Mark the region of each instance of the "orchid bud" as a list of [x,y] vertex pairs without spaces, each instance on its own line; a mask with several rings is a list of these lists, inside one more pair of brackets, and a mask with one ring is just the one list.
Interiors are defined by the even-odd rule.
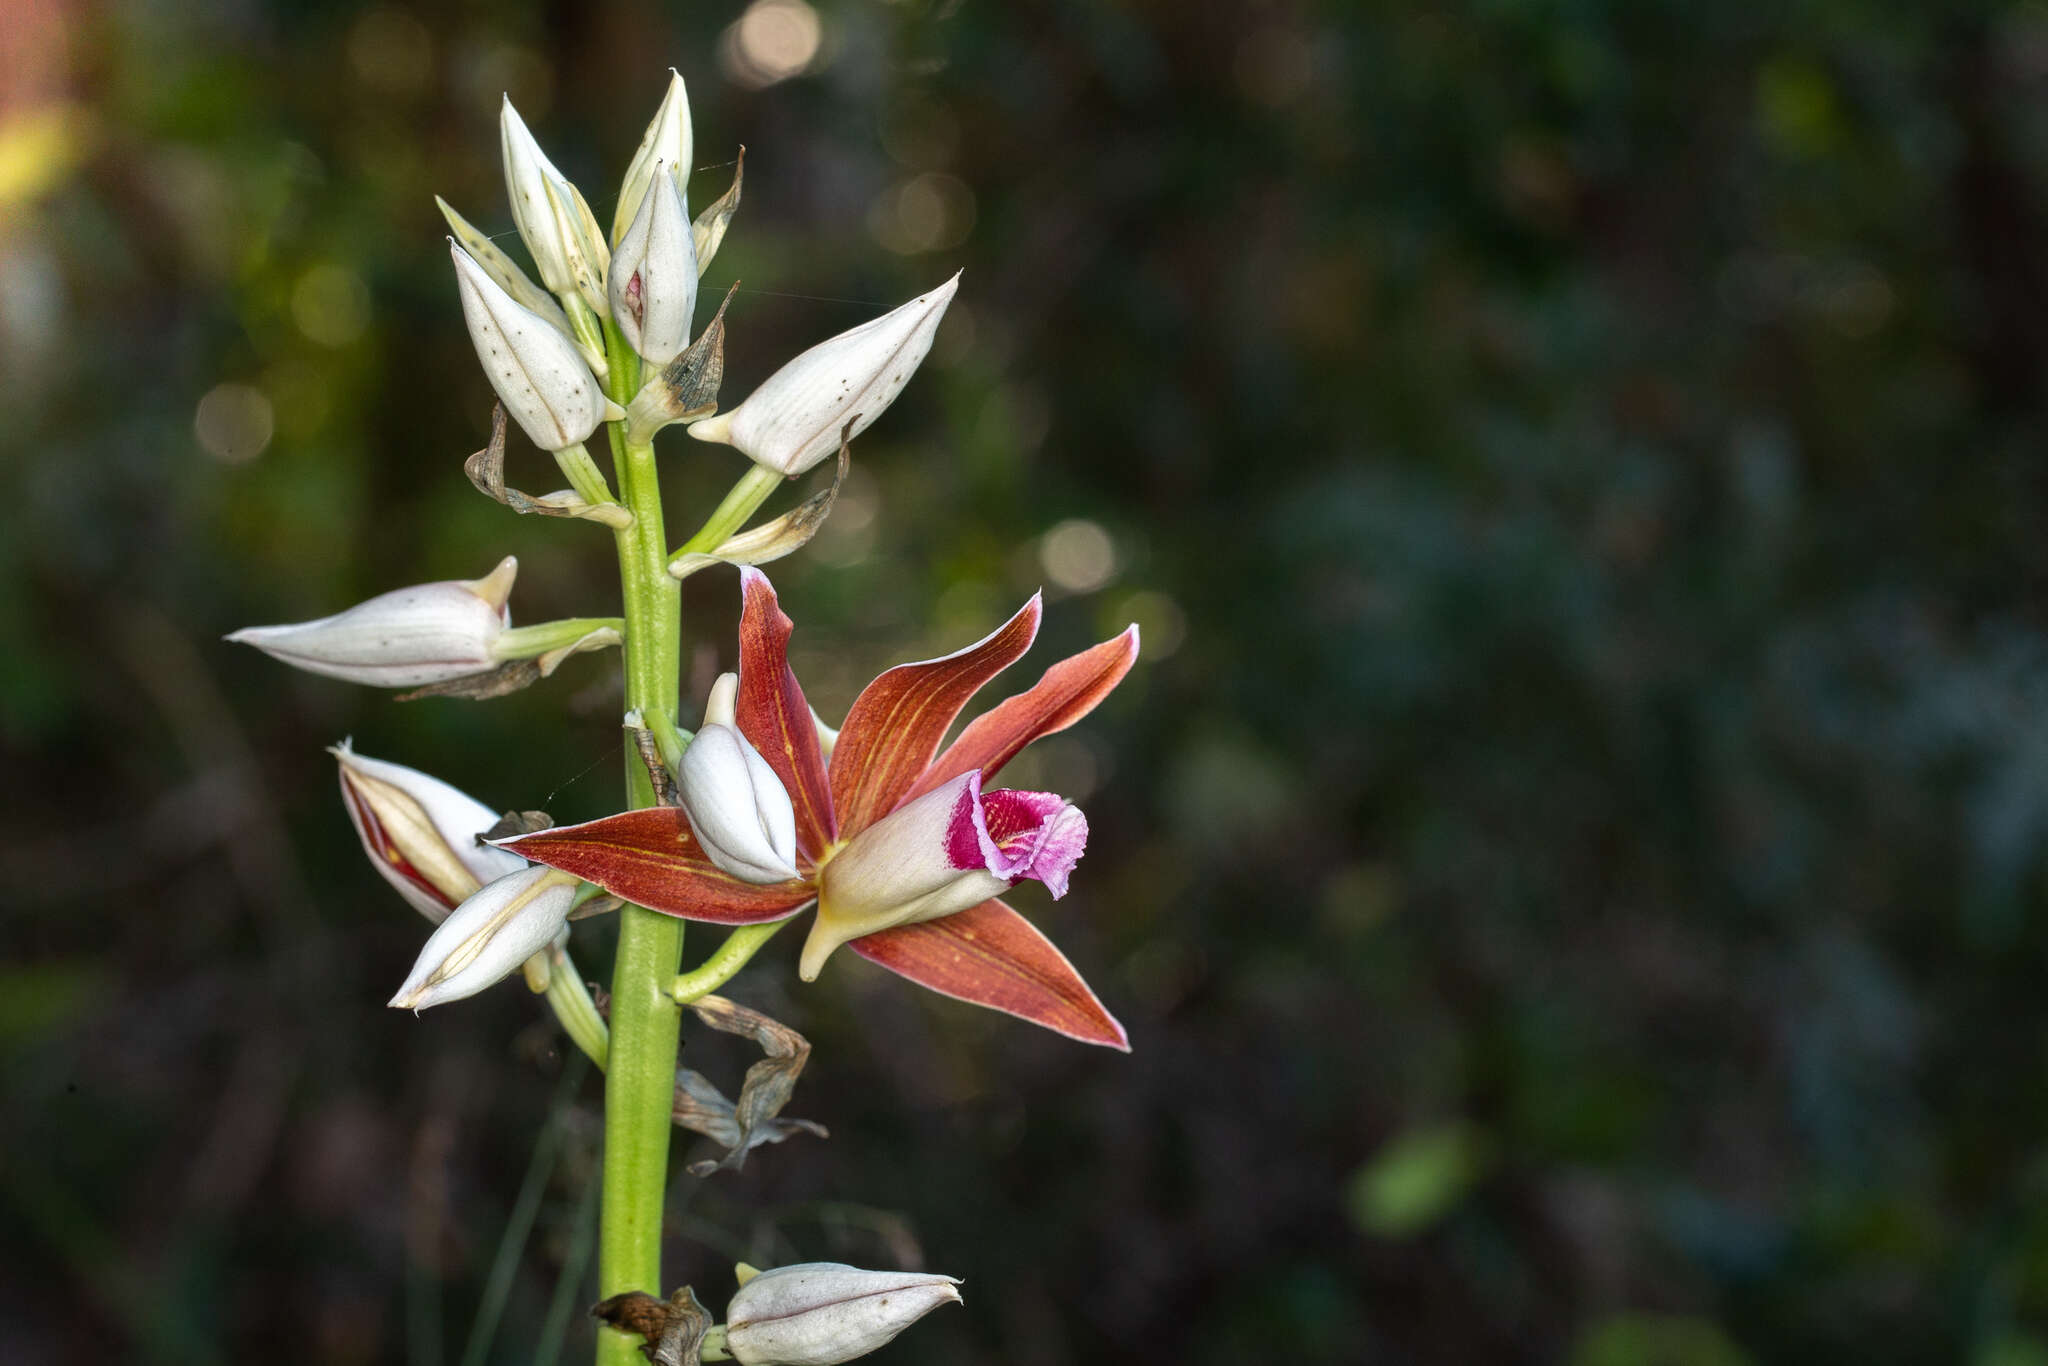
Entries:
[[668,173],[682,187],[691,171],[693,152],[693,128],[684,80],[671,68],[671,79],[661,104],[645,132],[626,173],[617,204],[611,238],[615,247],[620,243],[639,209],[642,198],[655,177],[657,164],[665,162]]
[[848,440],[868,428],[892,402],[929,350],[937,328],[957,288],[958,273],[942,286],[872,321],[812,347],[781,368],[734,409],[690,424],[689,433],[697,439],[730,444],[760,464],[794,477],[837,451],[849,420]]
[[533,257],[544,284],[557,295],[577,294],[595,311],[605,310],[604,282],[609,256],[603,237],[582,195],[546,157],[507,97],[501,109],[501,146],[509,199],[517,226]]
[[836,1263],[806,1263],[762,1271],[747,1279],[728,1304],[724,1351],[744,1366],[833,1366],[877,1350],[934,1308],[961,1300],[957,1278],[924,1273],[872,1271]]
[[743,881],[763,885],[799,877],[794,861],[796,849],[795,816],[790,798],[771,767],[733,723],[737,676],[727,673],[716,681],[706,706],[704,723],[683,753],[677,776],[681,799],[699,844],[716,867]]
[[463,311],[475,347],[491,383],[509,413],[539,448],[556,452],[584,441],[610,415],[623,413],[604,396],[576,345],[556,327],[512,298],[468,253],[450,240]]
[[1023,877],[1043,881],[1056,899],[1066,892],[1071,871],[1084,850],[1089,828],[1082,812],[1057,794],[1006,790],[982,793],[980,771],[974,769],[905,804],[857,834],[825,862],[820,870],[818,910],[800,956],[799,973],[805,981],[815,980],[828,956],[841,944],[880,931],[967,911],[1001,894]]
[[688,344],[698,287],[698,269],[692,227],[684,200],[672,176],[658,173],[643,194],[640,207],[620,243],[609,276],[611,314],[632,348],[653,365],[666,365]]
[[478,843],[477,837],[497,824],[498,814],[453,786],[412,768],[358,755],[347,740],[329,750],[339,761],[342,794],[349,816],[374,867],[415,909],[436,925],[484,884],[523,868],[524,861],[507,851]]
[[246,628],[226,636],[227,641],[252,645],[284,663],[318,674],[374,686],[409,687],[439,683],[491,670],[500,663],[493,650],[509,619],[507,603],[517,569],[516,558],[508,556],[486,578],[470,581],[444,581],[400,589],[375,597],[333,616],[303,623]]
[[491,278],[519,304],[533,312],[571,340],[601,381],[609,374],[601,333],[587,310],[577,309],[578,316],[572,319],[553,295],[533,283],[519,266],[485,234],[461,216],[447,201],[436,195],[436,201],[452,231],[455,240]]
[[563,934],[579,882],[575,876],[541,865],[531,865],[493,880],[456,907],[430,936],[407,979],[388,1005],[416,1011],[474,995],[519,970],[524,962]]

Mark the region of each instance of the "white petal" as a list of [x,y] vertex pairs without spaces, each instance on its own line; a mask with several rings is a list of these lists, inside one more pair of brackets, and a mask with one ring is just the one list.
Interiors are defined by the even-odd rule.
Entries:
[[592,373],[573,343],[550,323],[513,299],[461,247],[450,241],[465,320],[488,379],[511,415],[539,448],[555,452],[587,439],[607,414],[606,401]]
[[[452,906],[486,883],[524,867],[524,861],[504,850],[476,843],[476,837],[497,824],[497,813],[451,785],[419,770],[357,754],[346,740],[331,751],[339,761],[345,805],[373,867],[414,907],[436,924],[446,918]],[[380,828],[383,840],[398,846],[398,852],[432,882],[458,881],[430,866],[435,852],[413,846],[430,835],[468,877],[445,901],[421,888],[417,881],[399,871],[366,824],[364,807]],[[383,794],[369,784],[380,784],[408,799],[429,828],[426,832],[409,829],[412,813],[379,801]]]
[[566,258],[566,247],[548,200],[548,180],[559,176],[507,97],[501,108],[501,150],[508,195],[514,218],[546,288],[558,294],[575,289]]
[[958,273],[945,284],[875,320],[812,347],[779,370],[735,408],[689,425],[693,438],[730,444],[758,463],[792,476],[803,472],[838,450],[842,429],[853,419],[852,436],[868,428],[898,395],[926,354],[959,280]]
[[924,1315],[943,1304],[960,1302],[957,1279],[928,1273],[871,1271],[835,1263],[807,1263],[762,1271],[749,1278],[728,1304],[726,1350],[744,1366],[834,1366],[880,1348]]
[[659,174],[647,189],[638,212],[621,241],[610,271],[608,286],[612,316],[636,352],[654,365],[665,365],[687,346],[697,297],[698,273],[693,234],[684,200],[672,177]]
[[696,837],[713,863],[736,878],[756,884],[776,883],[796,877],[794,807],[773,770],[738,730],[730,725],[713,724],[703,727],[685,750],[677,777],[682,800]]
[[453,911],[431,935],[407,979],[389,1005],[415,1011],[473,995],[516,972],[527,959],[547,946],[563,930],[578,881],[572,875],[534,864],[489,883]]
[[448,581],[399,589],[373,598],[330,617],[302,623],[246,628],[225,637],[230,641],[252,645],[282,661],[311,672],[375,686],[412,687],[468,676],[496,667],[493,647],[507,621],[506,613],[461,582]]
[[[1013,882],[981,867],[974,820],[980,794],[980,772],[972,770],[895,810],[854,837],[820,868],[818,909],[800,958],[800,977],[813,981],[832,951],[850,939],[967,910],[1007,890]],[[955,849],[964,829],[965,849]]]
[[659,108],[647,128],[623,180],[612,231],[613,244],[621,242],[630,223],[637,214],[657,162],[665,163],[679,184],[686,182],[693,165],[693,130],[685,82],[672,68],[670,81]]

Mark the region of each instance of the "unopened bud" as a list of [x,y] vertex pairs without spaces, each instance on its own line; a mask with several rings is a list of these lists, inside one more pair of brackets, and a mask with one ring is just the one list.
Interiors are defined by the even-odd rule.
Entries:
[[608,285],[612,316],[633,349],[651,364],[666,365],[688,345],[698,286],[698,269],[692,229],[684,199],[673,177],[658,173],[642,195],[640,207],[621,241],[611,268]]
[[940,287],[872,321],[810,348],[779,370],[735,408],[689,425],[693,438],[730,444],[758,463],[791,476],[806,471],[837,450],[843,437],[849,440],[870,426],[896,397],[929,350],[935,332],[958,286],[958,274]]
[[375,686],[410,687],[444,682],[494,669],[499,662],[493,649],[509,621],[507,603],[517,569],[517,559],[509,556],[487,577],[472,581],[444,581],[400,589],[375,597],[330,617],[302,623],[246,628],[225,637],[232,642],[249,644],[286,663],[317,674]]
[[726,673],[714,685],[703,725],[684,752],[677,775],[680,797],[698,841],[714,865],[742,881],[763,885],[797,878],[795,820],[791,800],[771,767],[734,724],[733,701],[737,679]]
[[507,97],[501,109],[501,145],[507,189],[516,224],[533,257],[544,284],[558,296],[578,294],[589,307],[601,313],[606,307],[604,280],[610,253],[584,198],[544,154]]
[[805,1263],[762,1271],[748,1278],[728,1304],[724,1351],[744,1366],[835,1366],[878,1349],[931,1310],[960,1300],[956,1278],[923,1273],[871,1271],[835,1263]]
[[430,937],[404,983],[388,1005],[416,1011],[474,995],[519,970],[523,964],[565,932],[567,918],[579,881],[572,875],[540,865],[532,865],[490,882],[455,908]]
[[693,132],[685,82],[672,68],[671,78],[660,107],[647,128],[625,175],[617,204],[611,238],[615,247],[620,243],[637,213],[648,186],[654,179],[657,163],[664,163],[668,174],[684,189],[692,167]]
[[436,925],[484,884],[522,868],[524,861],[504,850],[477,843],[477,836],[491,829],[500,819],[491,809],[443,781],[412,768],[359,755],[347,740],[329,750],[339,761],[341,791],[350,819],[374,868],[417,910]]
[[509,414],[541,449],[559,451],[582,442],[609,416],[623,413],[605,397],[576,345],[554,325],[514,300],[465,250],[450,241],[463,311],[474,346],[490,381]]

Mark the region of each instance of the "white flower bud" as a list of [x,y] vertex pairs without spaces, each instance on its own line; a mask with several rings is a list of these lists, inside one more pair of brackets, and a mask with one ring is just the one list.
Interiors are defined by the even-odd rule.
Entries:
[[685,750],[677,774],[680,797],[698,841],[714,864],[737,879],[762,886],[799,877],[794,861],[796,849],[795,820],[792,802],[771,767],[733,723],[732,701],[737,679],[730,673],[720,676],[706,707],[705,723]]
[[684,80],[671,68],[671,79],[659,109],[647,128],[622,183],[611,236],[614,247],[623,239],[655,174],[656,163],[666,163],[666,169],[683,190],[692,167],[693,147],[692,122]]
[[489,808],[447,783],[412,768],[358,755],[347,740],[329,750],[339,760],[341,790],[348,813],[374,868],[417,910],[436,925],[484,884],[523,868],[524,861],[507,851],[478,843],[476,837],[495,825],[499,817]]
[[557,295],[577,294],[596,312],[605,309],[604,281],[609,255],[602,235],[582,195],[546,157],[507,97],[501,109],[501,144],[505,177],[515,222],[532,255],[544,284]]
[[540,865],[531,865],[492,881],[455,908],[429,938],[406,981],[388,1005],[416,1011],[476,994],[515,972],[530,958],[563,934],[578,883],[575,876]]
[[758,463],[793,477],[838,451],[843,427],[855,417],[850,435],[857,435],[871,425],[892,402],[929,350],[938,325],[957,288],[958,274],[940,287],[868,323],[812,347],[781,368],[734,409],[691,424],[688,432],[697,439],[730,444]]
[[472,581],[444,581],[400,589],[375,597],[333,616],[303,623],[246,628],[226,636],[227,641],[249,644],[286,663],[313,673],[376,686],[409,687],[439,683],[496,668],[495,644],[510,620],[506,605],[517,569],[516,559],[508,556],[485,578]]
[[584,441],[609,416],[622,413],[603,394],[579,350],[559,329],[512,298],[466,251],[450,241],[463,310],[473,343],[490,381],[508,412],[539,448],[555,452]]
[[684,199],[672,177],[659,173],[644,192],[639,210],[621,241],[608,280],[612,316],[633,349],[653,365],[666,365],[688,345],[698,286],[698,268],[692,227]]
[[956,1278],[924,1273],[869,1271],[838,1263],[808,1263],[762,1271],[746,1281],[728,1304],[724,1349],[743,1366],[833,1366],[877,1350],[935,1307],[960,1301]]

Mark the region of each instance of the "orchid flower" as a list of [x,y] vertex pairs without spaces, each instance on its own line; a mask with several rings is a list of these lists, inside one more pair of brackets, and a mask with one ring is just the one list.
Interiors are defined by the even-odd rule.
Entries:
[[[971,696],[1030,647],[1042,613],[1037,596],[988,637],[951,655],[888,669],[861,693],[829,748],[786,657],[792,629],[765,574],[743,569],[740,668],[729,721],[783,791],[765,792],[759,775],[685,784],[685,807],[654,807],[504,841],[503,848],[586,879],[635,904],[682,918],[737,926],[783,920],[816,903],[819,909],[802,956],[801,975],[810,981],[841,942],[870,961],[942,994],[1018,1016],[1081,1041],[1128,1049],[1128,1037],[1061,953],[998,895],[1023,877],[1037,878],[1059,896],[1087,837],[1085,818],[1058,794],[983,790],[984,784],[1031,741],[1074,725],[1102,701],[1131,668],[1139,647],[1136,627],[1050,667],[1036,685],[972,721],[942,753],[939,744]],[[794,878],[776,872],[777,859],[731,857],[732,817],[779,816],[783,796],[794,814]],[[714,813],[724,860],[713,860],[695,828],[715,829],[713,812],[691,819],[691,793],[741,793],[747,811]],[[733,746],[727,763],[745,765],[748,755]]]

